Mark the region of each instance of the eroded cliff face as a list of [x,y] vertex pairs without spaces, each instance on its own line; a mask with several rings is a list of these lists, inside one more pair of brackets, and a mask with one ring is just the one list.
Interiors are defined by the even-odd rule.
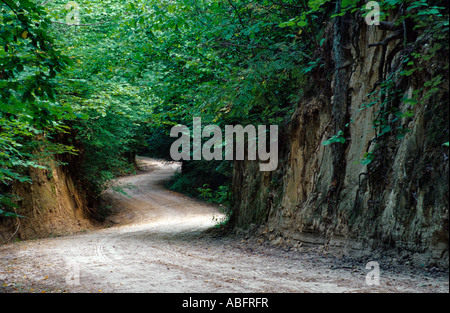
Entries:
[[92,219],[89,215],[85,193],[82,187],[71,172],[71,167],[58,165],[56,163],[47,170],[37,169],[30,169],[30,177],[33,183],[16,183],[13,187],[13,193],[20,197],[16,213],[22,216],[21,218],[4,218],[0,223],[0,239],[2,243],[16,239],[20,240],[42,238],[53,236],[66,235],[90,229],[93,227]]
[[[397,76],[393,81],[403,92],[402,97],[410,98],[414,94],[423,100],[414,106],[414,116],[391,122],[393,126],[403,125],[411,131],[401,141],[388,134],[379,140],[375,151],[373,122],[377,107],[360,110],[362,104],[367,102],[367,95],[378,88],[377,82],[386,78],[398,64],[400,55],[405,52],[402,48],[403,35],[384,44],[368,45],[383,42],[393,31],[376,26],[367,26],[363,20],[353,21],[348,17],[338,18],[329,30],[330,40],[324,45],[322,58],[327,62],[320,71],[312,74],[310,86],[280,140],[280,162],[277,170],[271,173],[259,172],[258,162],[235,162],[233,182],[233,211],[231,222],[234,226],[245,227],[252,223],[263,224],[268,237],[282,238],[285,243],[305,242],[347,248],[360,251],[372,251],[378,248],[422,255],[421,262],[448,267],[448,182],[449,176],[448,149],[441,144],[448,140],[448,78],[431,97],[422,97],[429,90],[422,85],[444,67],[445,59],[434,59],[427,63],[420,77]],[[421,52],[430,48],[430,40],[419,35],[405,35]],[[336,143],[326,146],[321,144],[342,129],[347,143]],[[360,164],[365,152],[376,151],[374,161],[368,165]],[[399,103],[399,108],[405,111],[410,104]]]

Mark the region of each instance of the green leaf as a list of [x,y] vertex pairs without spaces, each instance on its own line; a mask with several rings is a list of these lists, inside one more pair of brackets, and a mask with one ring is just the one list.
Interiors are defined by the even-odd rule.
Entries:
[[390,131],[391,131],[391,126],[389,125],[383,125],[381,129],[380,136]]
[[361,162],[362,165],[366,165],[370,164],[373,160],[374,159],[374,155],[371,153],[367,153],[365,157]]

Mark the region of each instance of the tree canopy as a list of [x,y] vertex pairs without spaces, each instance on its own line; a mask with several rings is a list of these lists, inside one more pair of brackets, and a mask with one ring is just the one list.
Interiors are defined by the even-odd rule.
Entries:
[[[347,14],[366,15],[367,11],[362,1],[302,0],[130,0],[125,1],[93,0],[65,1],[0,0],[0,181],[5,187],[0,199],[0,207],[13,204],[13,199],[8,194],[8,186],[15,181],[29,181],[26,170],[30,167],[46,168],[49,154],[83,153],[84,159],[81,172],[98,195],[115,176],[133,171],[130,161],[137,152],[167,158],[171,141],[168,135],[171,127],[177,124],[192,126],[192,117],[201,116],[204,124],[226,125],[269,124],[286,125],[312,79],[328,79],[333,74],[319,71],[327,61],[322,51],[327,48],[328,24],[333,18]],[[419,68],[422,59],[431,58],[438,49],[448,49],[448,5],[443,1],[411,0],[379,0],[382,9],[381,20],[390,22],[390,12],[402,12],[393,24],[411,23],[413,31],[436,37],[436,42],[428,55],[409,54],[404,60],[403,75],[410,75]],[[231,164],[224,162],[199,162],[185,166],[195,168],[185,183],[178,181],[173,184],[173,188],[186,189],[218,201],[226,201],[231,173]],[[76,150],[73,145],[58,141],[56,134],[73,133],[71,140],[81,142],[84,151]],[[385,127],[382,99],[379,116],[374,118],[374,126],[381,133],[391,131]],[[344,139],[338,134],[323,144],[340,143]],[[444,78],[434,76],[430,82],[437,88]],[[385,92],[390,86],[387,80],[379,83]],[[406,130],[398,129],[399,140]],[[397,112],[399,117],[412,112]],[[371,160],[372,155],[365,155],[366,162]],[[381,104],[374,100],[367,105]],[[211,188],[219,193],[212,196]]]

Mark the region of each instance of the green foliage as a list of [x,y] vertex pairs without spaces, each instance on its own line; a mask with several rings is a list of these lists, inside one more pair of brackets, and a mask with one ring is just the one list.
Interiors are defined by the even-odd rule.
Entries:
[[226,162],[216,161],[192,161],[190,162],[185,162],[182,172],[177,172],[172,180],[168,181],[167,186],[171,190],[189,195],[212,203],[221,204],[227,208],[230,204],[231,195],[229,190],[230,182],[232,174],[231,169],[231,164]]
[[[79,118],[69,125],[76,134],[75,139],[83,148],[83,162],[81,166],[81,174],[91,193],[91,198],[95,198],[110,185],[110,181],[122,175],[134,173],[134,158],[136,151],[140,150],[145,143],[144,130],[152,115],[152,100],[148,90],[148,76],[142,73],[145,66],[144,57],[139,50],[140,44],[125,26],[124,16],[127,3],[115,3],[100,1],[78,1],[80,10],[80,26],[69,26],[64,21],[69,11],[63,9],[67,1],[52,1],[47,9],[54,22],[50,32],[61,45],[63,52],[74,62],[62,75],[57,76],[58,85],[56,92],[61,103],[70,105]],[[131,53],[129,46],[137,47]]]
[[[201,117],[204,124],[227,125],[269,124],[286,125],[304,94],[304,88],[324,66],[321,52],[327,39],[324,26],[332,16],[354,15],[362,18],[367,12],[362,1],[340,0],[340,12],[335,12],[338,2],[329,0],[262,0],[258,1],[248,0],[128,0],[124,1],[94,0],[78,0],[80,25],[67,25],[66,18],[73,8],[66,9],[67,0],[41,1],[45,7],[34,1],[0,0],[0,182],[8,189],[13,181],[30,182],[27,172],[30,167],[44,168],[53,154],[78,153],[83,157],[80,173],[96,198],[117,176],[133,172],[133,157],[137,152],[167,159],[171,142],[169,131],[176,123],[191,126],[193,117]],[[414,117],[416,104],[432,96],[446,81],[446,75],[436,73],[411,95],[396,84],[400,78],[420,80],[430,63],[448,50],[448,9],[443,1],[409,0],[381,0],[382,22],[395,18],[394,25],[412,32],[413,38],[405,31],[399,67],[384,75],[360,109],[375,108],[373,123],[375,147],[386,137],[404,138],[409,131],[408,124]],[[228,205],[232,164],[225,162],[196,162],[183,163],[183,173],[170,183],[171,188],[221,204]],[[340,131],[322,144],[345,143],[344,130]],[[1,215],[14,201],[2,195],[0,199]],[[433,44],[426,48],[414,44],[415,38],[420,37]],[[367,153],[361,163],[370,164],[376,156],[374,151]],[[58,136],[66,131],[70,140],[67,144],[58,143]]]
[[[17,208],[16,200],[14,196],[8,195],[1,195],[0,193],[0,219],[2,216],[7,217],[24,217],[14,212],[12,212],[9,210]],[[7,208],[9,208],[6,210],[2,209],[2,207]]]
[[223,186],[219,186],[215,192],[212,190],[208,184],[204,184],[202,187],[196,188],[200,195],[202,199],[212,203],[221,204],[228,207],[230,204],[230,191],[229,187],[225,185]]
[[[325,146],[332,144],[333,143],[339,143],[344,144],[347,142],[344,136],[344,131],[340,130],[339,130],[337,134],[333,136],[329,139],[321,143]],[[345,125],[345,128],[349,128],[351,123],[353,122],[353,119],[351,119],[350,122]]]
[[[302,95],[304,86],[313,70],[320,67],[323,62],[316,52],[316,48],[320,46],[323,29],[317,26],[328,18],[333,4],[328,1],[309,1],[307,14],[303,14],[305,8],[294,1],[281,2],[240,0],[236,1],[206,1],[183,0],[179,1],[133,1],[126,5],[127,19],[122,23],[133,46],[140,48],[131,53],[146,61],[137,64],[139,72],[144,73],[148,93],[152,95],[151,101],[151,115],[145,129],[148,154],[168,158],[170,143],[169,132],[171,127],[177,124],[191,126],[193,117],[201,117],[204,124],[226,125],[271,124],[283,125],[288,122]],[[231,165],[211,166],[204,162],[190,162],[183,165],[183,170],[170,187],[198,197],[207,182],[213,196],[225,194],[219,187],[230,185]],[[291,16],[305,16],[295,25],[284,26]],[[230,168],[225,174],[217,168]]]
[[[414,118],[415,114],[414,106],[425,101],[432,96],[442,87],[445,80],[443,73],[435,71],[430,78],[427,69],[433,62],[439,62],[444,55],[448,54],[449,49],[448,40],[448,9],[444,6],[442,1],[428,1],[424,0],[410,1],[387,0],[381,2],[382,20],[388,20],[391,12],[395,17],[394,25],[403,29],[403,52],[397,65],[390,73],[382,73],[385,78],[377,83],[379,87],[367,96],[368,101],[361,106],[361,110],[373,107],[377,107],[373,123],[373,128],[376,134],[372,141],[377,144],[393,134],[397,140],[401,140],[410,132],[411,122]],[[397,83],[403,79],[413,81],[425,81],[422,86],[416,87],[411,95]],[[361,164],[366,165],[371,163],[375,158],[376,151],[374,150],[363,157]],[[420,37],[417,41],[410,37]],[[382,145],[375,144],[378,150]],[[408,35],[407,31],[413,33]]]
[[[29,182],[27,175],[27,169],[31,167],[38,168],[45,168],[48,154],[69,153],[74,153],[73,148],[62,145],[54,141],[55,134],[66,131],[63,121],[74,118],[71,108],[63,105],[56,100],[54,90],[54,78],[70,63],[69,59],[61,54],[52,37],[48,35],[48,30],[51,24],[43,7],[31,1],[24,1],[2,0],[0,4],[0,155],[0,190],[7,190],[11,181]],[[1,195],[0,207],[11,207],[14,203],[8,195]],[[14,216],[2,209],[0,215]]]
[[332,143],[345,143],[346,141],[344,137],[344,133],[341,129],[338,133],[329,139],[323,142],[322,144],[326,146]]
[[[399,66],[394,67],[393,71],[386,73],[381,72],[382,79],[374,86],[374,91],[367,96],[367,101],[361,105],[361,110],[376,107],[375,114],[372,124],[376,136],[370,141],[375,143],[375,150],[364,154],[363,159],[359,162],[363,165],[368,165],[375,159],[376,151],[381,147],[380,142],[390,135],[395,135],[396,139],[401,140],[411,131],[408,127],[414,116],[414,106],[432,96],[446,80],[441,73],[435,73],[420,87],[415,89],[412,96],[407,94],[407,90],[403,90],[399,82],[402,78],[423,80],[424,71],[431,61],[439,60],[448,50],[448,10],[441,1],[411,0],[402,1],[398,0],[377,1],[380,5],[380,21],[385,22],[390,20],[392,14],[394,18],[393,26],[403,30],[403,52],[400,56]],[[359,1],[344,0],[340,1],[340,11],[332,17],[358,12],[363,16],[367,13],[365,7]],[[335,143],[345,143],[344,133],[341,129],[337,134],[322,143],[324,145]],[[407,31],[416,33],[412,36],[419,36],[423,39],[418,41],[423,44],[418,44],[408,36]],[[291,22],[283,25],[295,27],[299,25]],[[424,42],[431,45],[428,49],[423,49]]]

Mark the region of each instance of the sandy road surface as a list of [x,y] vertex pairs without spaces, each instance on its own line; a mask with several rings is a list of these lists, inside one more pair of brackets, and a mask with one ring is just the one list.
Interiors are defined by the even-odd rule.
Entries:
[[215,208],[162,188],[160,183],[172,175],[179,166],[141,157],[145,171],[138,175],[122,178],[121,183],[135,185],[128,192],[128,196],[110,193],[116,213],[111,220],[115,226],[72,236],[21,242],[0,246],[0,292],[225,292],[445,292],[449,291],[448,274],[433,275],[415,271],[381,271],[380,286],[368,286],[365,279],[368,272],[363,265],[346,263],[338,256],[307,250],[293,252],[258,244],[250,240],[244,241],[235,237],[221,237],[204,233],[221,215]]

